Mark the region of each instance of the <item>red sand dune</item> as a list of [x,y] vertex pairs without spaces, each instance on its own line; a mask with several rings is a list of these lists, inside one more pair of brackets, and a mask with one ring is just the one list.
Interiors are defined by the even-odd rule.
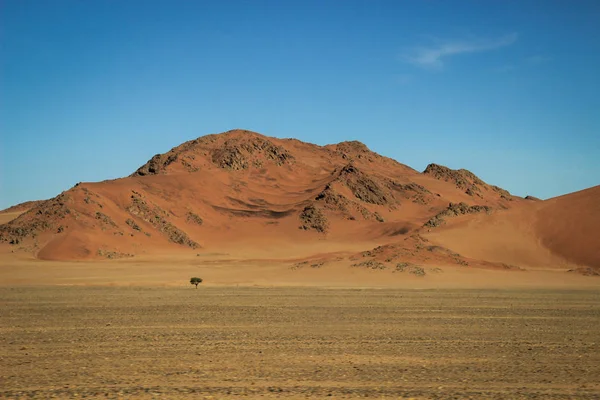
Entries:
[[598,207],[598,188],[546,201],[530,201],[511,195],[503,189],[486,184],[467,170],[453,170],[432,163],[423,173],[370,151],[362,142],[346,142],[322,147],[292,139],[278,139],[243,130],[234,130],[222,134],[205,136],[185,143],[164,154],[155,156],[127,178],[93,183],[81,183],[50,200],[31,204],[28,211],[0,227],[0,250],[28,252],[41,259],[60,260],[119,258],[146,254],[193,253],[226,249],[265,256],[314,257],[316,252],[354,255],[382,244],[381,255],[403,254],[412,261],[438,264],[461,262],[484,266],[504,263],[513,265],[567,267],[576,264],[598,268]]
[[498,212],[491,215],[479,215],[473,218],[457,218],[450,224],[425,236],[439,244],[449,247],[466,256],[514,265],[536,268],[565,268],[590,267],[600,271],[600,185],[589,189],[544,201],[531,202],[512,209]]
[[600,185],[591,188],[548,200],[540,204],[536,214],[535,230],[543,245],[554,253],[583,266],[590,266],[600,269]]

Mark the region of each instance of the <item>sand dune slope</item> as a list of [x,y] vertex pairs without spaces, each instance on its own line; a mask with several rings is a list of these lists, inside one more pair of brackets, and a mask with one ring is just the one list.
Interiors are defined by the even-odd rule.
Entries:
[[522,203],[519,207],[486,215],[480,214],[471,218],[456,218],[447,225],[430,231],[425,236],[435,242],[450,248],[467,257],[533,268],[566,268],[589,267],[600,270],[600,185],[589,189],[545,201]]
[[600,185],[588,189],[548,200],[540,204],[540,208],[537,212],[535,230],[543,245],[549,249],[555,254],[559,255],[579,265],[594,267],[600,270]]

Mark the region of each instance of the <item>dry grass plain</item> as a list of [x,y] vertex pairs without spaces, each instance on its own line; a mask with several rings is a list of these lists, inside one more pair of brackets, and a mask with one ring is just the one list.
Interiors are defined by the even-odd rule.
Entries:
[[365,397],[388,398],[599,399],[600,395],[600,291],[594,290],[444,290],[344,289],[277,287],[116,287],[0,287],[0,398],[166,398],[313,397],[346,398]]

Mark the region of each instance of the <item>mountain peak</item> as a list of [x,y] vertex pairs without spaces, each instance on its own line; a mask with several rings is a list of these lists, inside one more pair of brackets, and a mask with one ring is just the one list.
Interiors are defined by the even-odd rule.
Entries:
[[235,129],[223,133],[207,135],[184,143],[171,149],[169,152],[155,155],[145,164],[136,170],[131,176],[141,176],[183,172],[196,172],[202,169],[210,168],[211,166],[231,170],[243,170],[253,167],[261,167],[265,163],[271,162],[281,166],[294,158],[285,148],[273,142],[278,140],[249,130]]

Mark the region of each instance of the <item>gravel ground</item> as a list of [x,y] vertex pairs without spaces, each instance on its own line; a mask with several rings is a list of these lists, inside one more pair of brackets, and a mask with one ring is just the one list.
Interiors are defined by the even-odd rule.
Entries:
[[389,290],[355,289],[201,287],[196,291],[192,286],[183,288],[40,287],[0,288],[0,398],[227,398],[249,397],[318,398],[355,398],[360,397],[434,399],[600,399],[600,291]]

